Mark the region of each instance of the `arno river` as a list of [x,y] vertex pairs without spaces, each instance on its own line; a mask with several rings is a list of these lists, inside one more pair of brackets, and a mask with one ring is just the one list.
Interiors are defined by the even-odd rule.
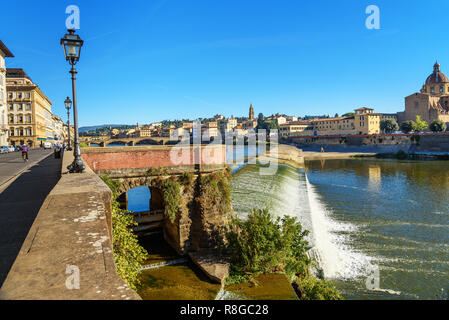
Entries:
[[[273,213],[281,215],[286,214],[297,216],[306,228],[312,231],[310,242],[321,255],[321,264],[327,278],[333,279],[345,297],[351,299],[449,299],[449,162],[430,161],[412,162],[389,160],[365,160],[331,160],[306,162],[306,170],[299,170],[288,167],[281,168],[275,176],[259,176],[257,166],[247,166],[235,174],[232,189],[233,207],[238,215],[244,216],[250,208],[269,208]],[[379,286],[367,290],[366,279],[378,268]]]

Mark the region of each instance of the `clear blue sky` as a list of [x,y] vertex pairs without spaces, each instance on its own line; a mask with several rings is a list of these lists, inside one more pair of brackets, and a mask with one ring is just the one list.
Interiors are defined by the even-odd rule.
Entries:
[[[7,67],[22,67],[53,102],[53,112],[66,120],[63,101],[71,92],[69,65],[64,59],[59,40],[65,33],[66,5],[77,4],[81,12],[81,28],[78,32],[85,41],[78,69],[79,120],[81,126],[109,123],[146,123],[168,119],[207,117],[216,114],[246,116],[251,102],[257,115],[260,111],[266,115],[278,112],[300,116],[312,114],[341,114],[362,106],[369,106],[380,112],[403,111],[404,97],[419,90],[437,58],[443,71],[449,74],[449,21],[447,17],[449,1],[377,1],[348,0],[342,1],[307,0],[295,1],[236,0],[74,1],[27,1],[5,1],[0,12],[0,38],[16,56],[7,60]],[[365,9],[370,3],[380,7],[381,30],[365,29]]]

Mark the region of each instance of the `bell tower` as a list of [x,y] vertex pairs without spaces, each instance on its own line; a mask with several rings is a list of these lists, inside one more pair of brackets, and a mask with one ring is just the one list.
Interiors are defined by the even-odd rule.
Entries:
[[254,120],[255,119],[254,116],[254,109],[251,103],[249,111],[249,118],[250,120]]

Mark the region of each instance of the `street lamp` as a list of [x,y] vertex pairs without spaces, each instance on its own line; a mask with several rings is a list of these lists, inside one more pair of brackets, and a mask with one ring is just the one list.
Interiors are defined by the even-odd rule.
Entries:
[[70,126],[70,111],[72,103],[72,102],[69,97],[67,97],[64,103],[67,110],[68,118],[67,122],[68,132],[68,143],[67,150],[70,151],[72,150],[71,143]]
[[[66,59],[72,67],[70,71],[72,78],[72,91],[73,105],[74,127],[74,162],[67,167],[70,173],[81,173],[85,171],[85,166],[81,158],[81,153],[80,148],[78,128],[77,110],[76,89],[76,76],[77,72],[74,66],[79,60],[81,48],[83,44],[83,40],[79,36],[74,34],[75,30],[69,29],[67,34],[61,40],[61,45],[63,46],[64,52]],[[70,133],[70,126],[69,128],[68,128]]]

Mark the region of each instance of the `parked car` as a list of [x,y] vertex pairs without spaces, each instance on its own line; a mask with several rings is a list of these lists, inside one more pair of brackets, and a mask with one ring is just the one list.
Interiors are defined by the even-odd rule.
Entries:
[[0,149],[0,154],[7,153],[9,153],[10,152],[8,147],[6,146],[1,146]]
[[8,148],[10,152],[14,152],[15,151],[15,147],[11,145],[12,146],[8,146]]
[[45,142],[43,146],[44,146],[44,149],[51,149],[52,145],[50,142]]
[[18,151],[21,151],[22,150],[22,146],[16,146],[15,149],[16,153]]

